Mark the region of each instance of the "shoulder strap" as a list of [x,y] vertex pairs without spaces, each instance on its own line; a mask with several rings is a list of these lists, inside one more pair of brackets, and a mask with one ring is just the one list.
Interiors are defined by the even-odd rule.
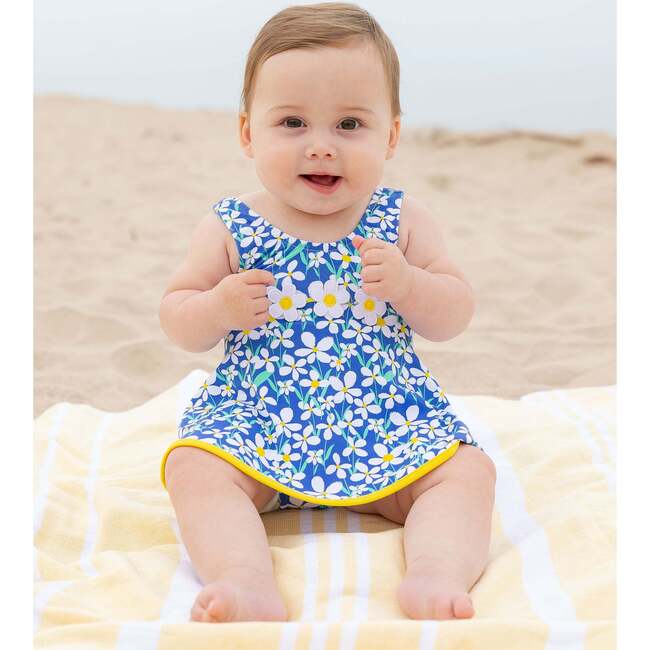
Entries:
[[404,194],[403,190],[394,189],[385,187],[380,187],[374,196],[371,204],[365,217],[365,229],[367,237],[373,237],[387,241],[396,244],[399,238],[399,223],[402,200]]

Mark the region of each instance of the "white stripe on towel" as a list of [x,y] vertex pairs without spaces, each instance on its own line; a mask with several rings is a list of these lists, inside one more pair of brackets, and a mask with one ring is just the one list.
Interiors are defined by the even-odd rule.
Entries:
[[593,426],[603,437],[613,464],[616,464],[616,441],[611,433],[605,423],[605,419],[610,419],[609,414],[605,415],[601,414],[595,409],[591,412],[587,412],[577,401],[572,398],[563,390],[555,390],[551,393],[557,397],[578,417],[585,421],[591,422]]
[[[497,466],[496,506],[500,514],[503,531],[510,541],[518,547],[522,561],[522,581],[533,611],[549,628],[546,650],[576,650],[583,647],[586,629],[584,624],[577,621],[576,613],[569,597],[562,587],[553,564],[545,531],[527,512],[525,506],[525,495],[512,466],[502,452],[496,434],[468,408],[464,400],[454,396],[452,405],[461,420],[465,422],[477,440]],[[448,395],[448,399],[452,402],[452,397]]]
[[341,650],[353,650],[356,644],[359,622],[367,620],[371,577],[368,539],[367,534],[361,532],[361,514],[349,510],[346,512],[348,532],[352,537],[354,542],[356,569],[356,579],[355,608],[353,616],[353,620],[344,622],[341,627]]
[[610,491],[615,493],[616,489],[616,478],[612,469],[605,461],[598,445],[594,439],[589,429],[583,420],[575,416],[567,415],[562,409],[557,399],[552,399],[548,394],[540,393],[532,393],[521,398],[522,402],[536,405],[544,409],[558,419],[571,423],[575,427],[586,446],[590,449],[592,457],[592,464],[600,470],[605,476]]
[[98,514],[94,504],[95,489],[95,485],[99,468],[99,461],[104,434],[112,417],[112,413],[105,413],[98,427],[94,432],[93,437],[88,474],[85,484],[88,504],[88,522],[86,535],[83,548],[80,559],[80,567],[88,576],[92,577],[99,574],[91,562],[91,558],[97,537],[98,521]]
[[[191,608],[201,588],[201,584],[193,569],[189,556],[181,538],[176,518],[173,514],[170,519],[170,525],[175,535],[180,557],[176,568],[172,576],[166,598],[161,608],[160,619],[155,621],[140,621],[126,622],[121,625],[115,650],[156,650],[159,640],[162,625],[168,623],[182,623],[189,622]],[[176,423],[180,421],[184,409],[205,371],[195,370],[190,373],[177,385],[176,412]]]
[[57,438],[64,416],[69,408],[70,404],[66,402],[61,402],[56,412],[54,420],[48,432],[48,443],[44,459],[38,472],[39,486],[34,509],[34,529],[33,534],[36,535],[42,524],[42,523],[49,485],[49,475],[54,462],[57,443]]
[[432,620],[430,621],[423,621],[420,626],[421,632],[419,650],[433,650],[436,642],[438,629],[438,623]]
[[42,613],[51,598],[65,589],[68,585],[72,584],[72,580],[67,580],[63,581],[47,581],[38,592],[34,599],[34,631],[38,630],[40,625]]

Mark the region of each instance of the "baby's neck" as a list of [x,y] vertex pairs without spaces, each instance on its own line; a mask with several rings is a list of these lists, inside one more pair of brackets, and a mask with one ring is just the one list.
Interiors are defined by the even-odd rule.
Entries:
[[283,202],[265,190],[243,194],[239,198],[254,211],[270,223],[288,235],[304,240],[315,242],[323,242],[336,241],[345,237],[353,231],[357,225],[372,196],[372,192],[354,204],[342,210],[328,214],[312,214],[301,211]]

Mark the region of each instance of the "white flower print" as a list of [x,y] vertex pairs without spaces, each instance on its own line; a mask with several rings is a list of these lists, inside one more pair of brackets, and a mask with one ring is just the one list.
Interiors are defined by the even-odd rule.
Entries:
[[379,364],[374,364],[371,370],[362,366],[360,369],[361,374],[367,377],[361,381],[361,385],[365,387],[371,386],[375,384],[378,384],[382,386],[386,385],[387,381],[381,374],[381,370]]
[[359,460],[356,464],[354,473],[351,474],[350,479],[355,482],[362,481],[368,484],[373,483],[377,478],[381,476],[379,467],[377,466],[370,468],[364,463]]
[[295,344],[292,339],[294,331],[293,329],[289,328],[283,331],[278,328],[272,333],[274,337],[270,345],[271,349],[275,349],[277,347],[281,344],[287,348],[293,348]]
[[258,369],[262,367],[269,372],[273,372],[274,369],[279,358],[278,356],[270,356],[269,349],[268,351],[266,347],[262,347],[258,354],[258,358],[255,363],[255,368]]
[[381,340],[376,338],[372,340],[370,345],[362,345],[362,350],[368,355],[368,360],[376,363],[384,357],[384,352]]
[[386,312],[386,302],[382,301],[375,297],[369,295],[364,292],[362,288],[358,287],[355,292],[354,299],[354,303],[352,306],[352,312],[355,318],[362,320],[367,325],[373,325],[377,322],[378,318]]
[[254,341],[260,339],[262,336],[262,332],[257,328],[252,330],[246,330],[236,331],[235,341],[242,344],[246,344],[250,341]]
[[281,463],[282,466],[286,466],[291,465],[292,462],[297,462],[301,459],[301,454],[297,452],[292,452],[290,443],[287,442],[283,447],[281,452],[278,456],[277,460]]
[[326,337],[318,341],[318,344],[312,332],[307,331],[301,334],[301,341],[307,347],[297,349],[294,353],[298,356],[307,357],[307,363],[313,363],[315,356],[320,361],[325,362],[329,361],[330,356],[326,351],[330,349],[334,342],[333,337]]
[[394,338],[397,336],[398,324],[401,318],[395,313],[389,313],[384,315],[377,321],[377,325],[381,333],[388,338]]
[[304,387],[308,387],[308,395],[312,395],[320,388],[328,386],[329,382],[328,380],[322,378],[317,370],[313,369],[309,371],[310,378],[300,380],[300,385]]
[[[240,200],[228,197],[213,207],[231,232],[240,254],[239,272],[260,268],[274,274],[274,286],[266,287],[270,314],[266,322],[253,330],[232,330],[224,340],[224,358],[196,391],[179,424],[177,433],[191,444],[198,441],[221,449],[280,485],[281,507],[319,508],[299,496],[314,497],[333,502],[367,495],[390,486],[459,441],[477,446],[464,423],[457,418],[443,391],[413,350],[413,331],[401,316],[389,303],[366,294],[360,274],[360,255],[351,242],[353,235],[335,242],[311,242],[287,236]],[[378,187],[354,232],[396,243],[402,192]],[[283,493],[284,489],[296,490],[295,495]]]
[[368,419],[371,413],[376,414],[381,412],[381,407],[375,403],[375,395],[372,393],[365,393],[361,399],[355,399],[354,403],[357,408],[355,408],[355,413],[359,413],[363,419]]
[[259,257],[260,253],[257,247],[241,253],[240,265],[242,265],[240,271],[247,268],[252,268]]
[[193,399],[203,401],[207,401],[211,395],[217,395],[221,394],[221,386],[214,386],[217,376],[215,371],[208,377],[204,381],[194,395]]
[[311,484],[312,491],[313,496],[326,499],[331,497],[336,494],[342,489],[343,485],[341,482],[337,481],[326,486],[325,485],[323,480],[320,476],[316,476],[312,479]]
[[344,325],[345,320],[341,318],[335,319],[329,316],[325,316],[321,319],[316,321],[316,328],[320,330],[321,329],[327,329],[330,333],[335,334],[341,330],[340,326]]
[[315,281],[309,284],[308,289],[309,296],[315,300],[314,311],[318,317],[324,317],[337,318],[341,316],[349,300],[349,294],[347,290],[338,284],[337,277],[333,276],[324,283],[320,281]]
[[403,445],[401,445],[390,450],[383,443],[376,443],[373,447],[376,457],[368,459],[369,464],[374,465],[379,465],[382,470],[386,469],[390,465],[398,465],[404,462],[404,460],[401,456]]
[[348,456],[354,453],[358,456],[367,456],[368,454],[364,448],[366,445],[366,440],[362,438],[348,438],[346,447],[343,451],[343,456]]
[[313,417],[314,415],[318,417],[322,416],[322,410],[318,402],[303,401],[299,401],[298,404],[301,410],[301,420],[307,420]]
[[281,396],[287,396],[291,394],[296,392],[296,388],[293,380],[289,379],[286,381],[278,380],[277,385],[278,387],[278,391]]
[[313,449],[307,451],[307,460],[309,464],[314,465],[321,465],[323,462],[323,451],[322,447],[321,449]]
[[307,425],[301,432],[292,434],[292,439],[295,441],[292,446],[299,449],[305,453],[308,449],[309,445],[315,445],[319,443],[320,439],[317,435],[313,435],[313,429],[312,425]]
[[279,434],[286,434],[289,438],[292,434],[292,432],[300,431],[303,425],[292,420],[294,416],[293,411],[289,406],[281,409],[279,417],[271,411],[270,415],[275,431]]
[[276,272],[275,275],[277,279],[288,277],[290,280],[301,281],[305,279],[305,274],[299,270],[295,270],[298,264],[298,260],[294,259],[288,263],[286,272]]
[[399,393],[396,387],[392,384],[390,384],[387,389],[387,392],[383,392],[378,394],[378,398],[386,400],[385,409],[392,410],[395,406],[395,404],[403,404],[405,400],[404,396]]
[[342,242],[337,244],[337,250],[330,253],[330,257],[334,260],[339,261],[343,269],[347,269],[350,264],[360,264],[360,258],[355,248],[353,248],[350,239],[349,246],[355,252],[351,252],[349,248]]
[[267,405],[277,406],[277,402],[274,398],[269,395],[269,387],[266,385],[262,385],[257,394],[258,401],[255,407],[264,411],[268,410]]
[[308,262],[307,269],[313,268],[317,269],[320,266],[325,263],[324,251],[320,250],[318,251],[308,252]]
[[342,332],[342,336],[346,338],[355,338],[356,343],[360,345],[365,341],[371,340],[372,334],[372,326],[363,326],[353,319],[351,319],[347,329]]
[[316,428],[324,440],[330,440],[334,434],[338,435],[342,435],[342,431],[336,423],[337,419],[333,413],[327,413],[327,421],[317,424]]
[[296,361],[294,359],[291,355],[286,354],[281,358],[286,365],[280,367],[279,372],[282,376],[286,375],[290,373],[293,380],[297,380],[301,374],[306,374],[308,369],[304,368],[307,362],[305,359],[300,359]]
[[300,315],[299,309],[306,305],[307,296],[303,293],[297,290],[289,276],[282,279],[282,289],[280,290],[274,286],[267,287],[267,295],[272,304],[269,307],[269,313],[277,319],[282,318],[289,321],[294,321],[298,319]]
[[345,373],[342,383],[338,377],[330,376],[330,385],[336,392],[334,395],[334,402],[339,403],[345,399],[348,403],[352,403],[354,398],[361,395],[362,389],[354,388],[357,376],[355,372],[350,370]]
[[418,420],[419,408],[417,405],[410,405],[406,411],[406,418],[400,413],[393,410],[390,414],[390,420],[398,427],[397,432],[399,436],[408,434],[412,431],[415,431],[422,424],[422,420]]
[[344,415],[339,422],[339,425],[344,435],[350,436],[356,436],[359,432],[356,427],[361,427],[363,424],[363,420],[357,417],[354,417],[352,409],[347,408]]
[[332,463],[326,467],[326,474],[331,474],[335,472],[337,477],[342,479],[345,478],[351,465],[350,463],[344,463],[338,453],[334,452],[331,457]]
[[274,450],[265,448],[266,441],[264,439],[259,433],[256,433],[254,442],[250,439],[246,440],[246,444],[250,449],[257,460],[266,467],[270,467],[269,460],[275,459],[275,454]]
[[298,489],[303,489],[303,485],[302,481],[305,477],[305,473],[297,471],[292,466],[284,469],[278,478],[279,482],[284,484],[288,484],[292,487]]
[[263,246],[263,240],[262,235],[267,235],[266,230],[266,226],[258,220],[253,222],[252,226],[245,226],[241,227],[240,231],[242,235],[241,244],[243,248],[250,246],[252,241],[257,246]]

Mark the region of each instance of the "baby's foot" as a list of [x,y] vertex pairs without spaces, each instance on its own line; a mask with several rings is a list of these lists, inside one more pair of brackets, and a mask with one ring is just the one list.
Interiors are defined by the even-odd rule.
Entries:
[[399,604],[407,615],[413,619],[434,619],[439,620],[459,618],[471,618],[474,614],[474,610],[470,596],[460,582],[449,579],[442,579],[424,574],[407,574],[398,588],[397,596]]
[[259,585],[248,584],[235,581],[231,578],[224,578],[217,581],[207,584],[198,595],[191,611],[191,620],[201,622],[271,621],[287,621],[288,613],[280,595],[275,588],[261,589]]

